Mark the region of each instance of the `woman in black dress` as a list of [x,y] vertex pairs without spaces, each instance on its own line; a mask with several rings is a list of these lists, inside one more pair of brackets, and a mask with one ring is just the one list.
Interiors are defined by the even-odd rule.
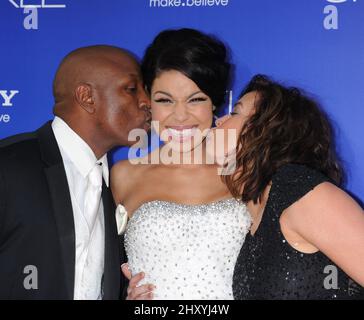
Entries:
[[254,77],[243,92],[231,115],[218,119],[218,128],[237,128],[239,132],[236,159],[237,165],[235,173],[224,178],[232,194],[246,202],[253,218],[253,224],[242,248],[235,268],[233,289],[235,299],[363,299],[364,271],[364,212],[352,198],[338,187],[342,181],[342,171],[335,155],[330,124],[315,102],[304,95],[296,88],[287,88],[263,76],[259,75]]

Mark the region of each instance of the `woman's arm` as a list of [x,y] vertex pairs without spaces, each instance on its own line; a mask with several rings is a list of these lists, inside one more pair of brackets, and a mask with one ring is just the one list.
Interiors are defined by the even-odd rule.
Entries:
[[314,246],[329,258],[354,280],[364,287],[364,211],[347,193],[330,183],[326,182],[319,185],[306,195],[287,209],[284,212],[286,222],[290,229],[295,232],[303,238],[309,243]]

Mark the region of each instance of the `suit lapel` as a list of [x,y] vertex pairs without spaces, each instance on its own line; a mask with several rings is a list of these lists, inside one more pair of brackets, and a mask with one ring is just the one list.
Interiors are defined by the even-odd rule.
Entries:
[[104,209],[105,231],[105,257],[104,280],[104,295],[103,299],[107,300],[114,299],[118,299],[120,292],[120,267],[119,238],[117,233],[117,229],[115,215],[115,206],[109,188],[103,183],[102,197]]
[[43,161],[47,164],[44,170],[48,182],[54,216],[58,232],[64,266],[64,270],[65,282],[69,299],[73,299],[74,295],[75,260],[75,231],[72,205],[67,178],[63,162],[50,122],[37,131],[39,139],[40,147]]

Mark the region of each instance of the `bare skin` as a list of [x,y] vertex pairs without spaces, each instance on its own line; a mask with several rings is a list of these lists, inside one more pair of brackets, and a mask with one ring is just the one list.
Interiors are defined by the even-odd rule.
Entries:
[[[112,172],[113,182],[112,186],[114,197],[116,203],[122,203],[126,209],[130,219],[134,211],[144,203],[155,200],[159,200],[192,205],[208,203],[232,197],[226,187],[221,181],[220,176],[217,175],[217,166],[213,165],[175,165],[151,164],[147,165],[143,164],[135,165],[127,161],[117,163],[115,168]],[[118,181],[123,181],[122,187],[118,185]],[[158,188],[154,188],[157,184]]]
[[91,148],[98,159],[114,147],[122,145],[129,145],[128,134],[134,128],[147,128],[146,124],[148,116],[147,108],[149,100],[144,91],[138,63],[126,50],[109,46],[92,46],[75,50],[64,59],[59,67],[54,80],[53,89],[55,101],[54,114],[63,119]]
[[[363,271],[364,261],[364,211],[348,194],[331,183],[326,182],[319,185],[291,206],[284,210],[280,218],[280,225],[282,233],[289,245],[301,253],[311,254],[320,251],[329,258],[360,285],[364,286],[364,275]],[[224,116],[217,121],[218,128],[224,129],[235,128],[239,133],[246,119],[254,113],[254,105],[258,96],[254,91],[241,98],[235,106],[232,115]],[[269,196],[271,185],[270,183],[265,190],[261,202],[255,204],[251,201],[247,205],[253,219],[253,223],[250,232],[253,236],[259,228]],[[137,299],[150,295],[150,286],[137,286],[137,280],[142,278],[144,274],[139,274],[130,287],[130,295]],[[132,276],[125,265],[122,272],[128,277]],[[224,151],[228,153],[229,149]]]
[[[287,242],[299,252],[310,254],[320,251],[328,257],[358,283],[364,286],[364,275],[363,271],[364,261],[364,210],[345,192],[331,183],[326,182],[319,185],[299,200],[283,211],[280,220],[281,230]],[[254,105],[258,96],[256,92],[251,92],[241,98],[235,106],[233,114],[220,119],[217,124],[221,129],[235,128],[239,131],[248,117],[254,113]],[[252,201],[247,204],[253,219],[253,223],[250,231],[253,236],[259,228],[269,195],[270,187],[269,184],[264,192],[263,200],[255,205]]]
[[[112,173],[112,190],[118,190],[113,192],[116,203],[123,203],[127,211],[130,219],[134,211],[146,202],[158,199],[173,202],[196,205],[194,204],[208,203],[232,197],[226,187],[221,181],[220,176],[217,175],[217,166],[213,165],[144,165],[134,165],[127,161],[116,164],[113,168]],[[128,288],[128,300],[152,300],[155,287],[153,284],[147,284],[140,286],[137,285],[144,277],[144,273],[138,273],[133,278],[126,263],[122,268],[124,275],[130,280]],[[115,181],[123,181],[123,185],[115,186]],[[158,188],[154,187],[158,184]]]
[[58,69],[53,84],[53,92],[55,101],[54,114],[64,120],[90,147],[98,159],[114,147],[122,145],[126,146],[132,144],[128,139],[129,132],[135,128],[149,129],[148,121],[149,117],[149,99],[144,91],[139,66],[135,59],[125,50],[109,46],[92,46],[75,50],[64,59]]
[[[364,287],[364,277],[363,273],[364,259],[364,212],[360,206],[345,192],[331,183],[326,182],[319,185],[283,212],[280,219],[280,224],[282,233],[289,244],[297,251],[308,254],[312,254],[320,251],[328,257],[343,270],[354,280]],[[253,219],[253,224],[251,228],[251,234],[254,235],[258,230],[262,217],[269,193],[270,187],[267,187],[263,201],[257,204],[248,203],[248,207]]]
[[[161,164],[134,164],[127,160],[117,163],[112,169],[112,188],[115,202],[124,204],[130,218],[136,209],[143,203],[157,199],[186,204],[199,204],[208,203],[231,197],[230,193],[217,173],[218,165],[198,164],[163,164],[163,147],[154,151],[161,159]],[[212,121],[212,105],[207,96],[203,94],[194,82],[176,71],[166,71],[154,81],[152,92],[151,112],[153,121],[159,121],[161,130],[171,127],[188,126],[195,126],[202,130],[210,128]],[[193,154],[194,149],[185,150],[181,152],[182,148],[177,151],[170,151],[176,155],[175,159],[180,159],[189,154]],[[201,102],[191,101],[196,96],[207,100]],[[206,145],[202,140],[202,151]],[[198,92],[199,93],[191,98],[191,94]],[[154,157],[150,154],[148,160]],[[168,94],[163,96],[162,91]]]
[[[149,201],[160,200],[192,205],[209,203],[232,197],[226,186],[217,173],[218,164],[198,164],[139,164],[135,165],[126,160],[114,165],[111,172],[111,186],[116,203],[123,203],[130,218],[138,207]],[[151,109],[153,121],[159,121],[161,131],[169,128],[196,127],[202,131],[211,127],[212,119],[212,104],[210,98],[200,90],[194,82],[177,71],[165,71],[153,83],[151,95]],[[139,274],[132,278],[125,265],[122,269],[127,278],[131,279],[128,290],[128,299],[151,299],[150,290],[151,284],[144,285],[139,287],[137,285],[143,275]],[[195,149],[186,149],[182,147],[177,151],[171,148],[174,159],[181,159],[185,156],[193,154]],[[163,161],[163,147],[154,151]],[[180,142],[178,139],[171,142],[177,147]],[[195,141],[205,149],[205,142]],[[149,159],[154,157],[150,154]]]

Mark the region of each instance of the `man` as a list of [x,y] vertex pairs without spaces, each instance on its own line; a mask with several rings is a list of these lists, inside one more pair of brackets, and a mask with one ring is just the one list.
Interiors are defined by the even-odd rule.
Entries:
[[78,49],[70,53],[61,63],[55,77],[53,87],[55,102],[54,111],[55,119],[34,132],[10,137],[0,142],[0,299],[118,299],[121,293],[120,262],[120,246],[115,217],[115,208],[109,188],[109,173],[106,153],[118,145],[130,145],[128,134],[134,128],[147,128],[148,114],[147,110],[148,100],[143,88],[138,64],[132,56],[122,49],[109,46],[93,46]]

